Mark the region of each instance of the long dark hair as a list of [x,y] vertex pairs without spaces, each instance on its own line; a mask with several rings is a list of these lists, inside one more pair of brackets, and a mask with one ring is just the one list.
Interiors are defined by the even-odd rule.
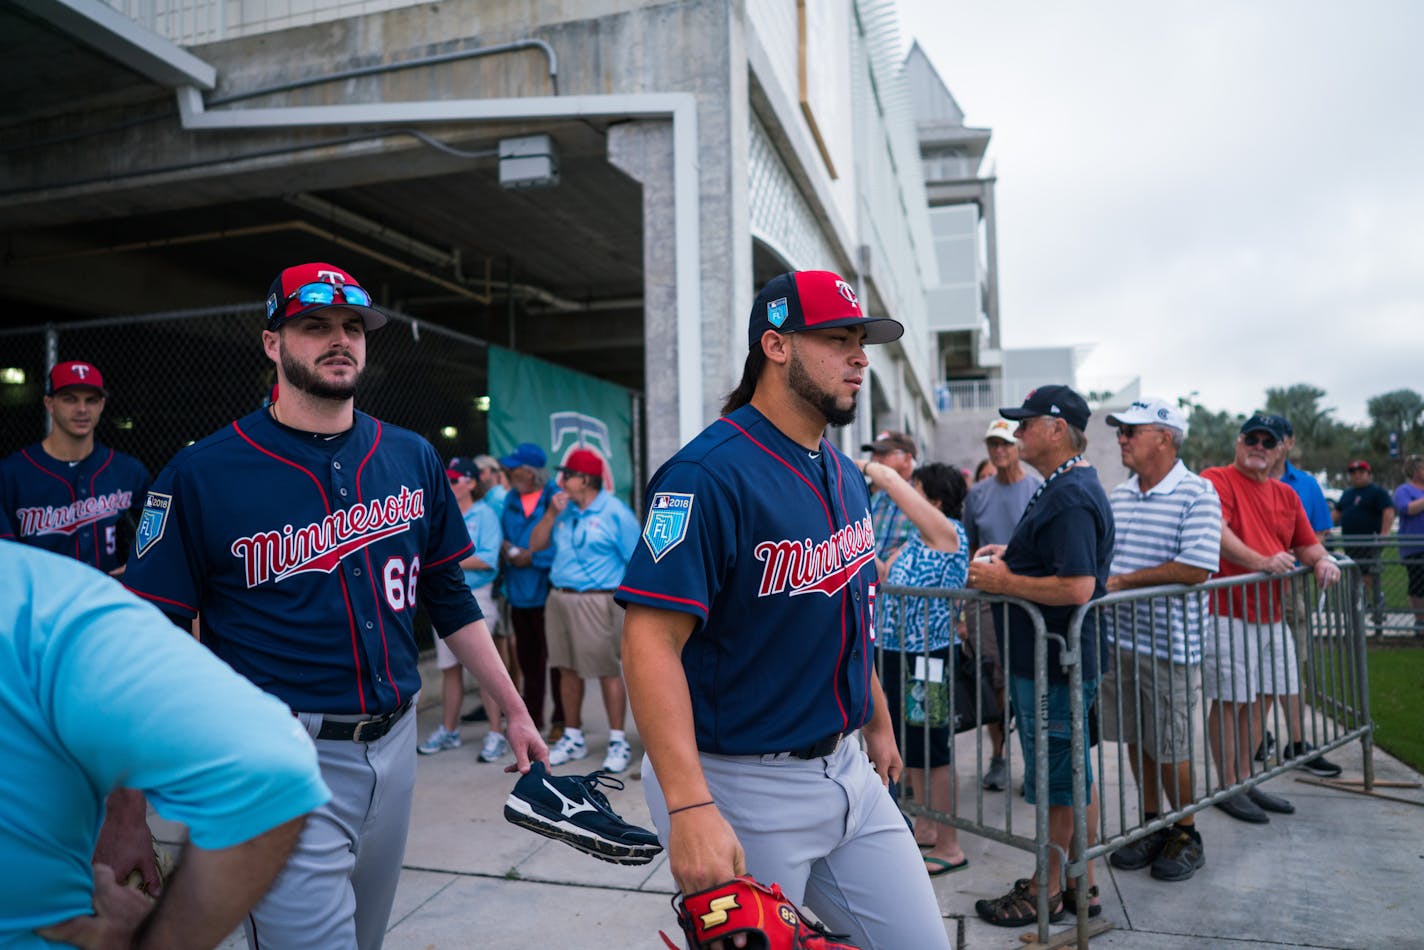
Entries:
[[724,416],[750,403],[761,374],[767,362],[763,348],[758,340],[758,344],[751,348],[746,358],[742,377],[736,388],[727,394],[720,414]]
[[930,463],[920,467],[914,471],[912,478],[920,483],[928,499],[933,502],[938,500],[942,514],[957,521],[962,518],[964,500],[968,492],[968,486],[962,472],[955,467],[939,463]]

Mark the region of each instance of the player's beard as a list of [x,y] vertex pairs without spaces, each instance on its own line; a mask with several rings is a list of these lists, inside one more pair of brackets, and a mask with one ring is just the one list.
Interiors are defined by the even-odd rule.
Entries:
[[[350,382],[338,383],[330,383],[319,377],[316,372],[299,362],[283,346],[280,350],[281,365],[288,384],[297,389],[317,398],[338,401],[343,401],[353,398],[364,373],[364,367],[360,368]],[[354,361],[355,357],[348,353],[346,355]]]
[[818,411],[831,427],[842,427],[852,423],[856,414],[856,404],[854,399],[848,409],[839,408],[835,395],[820,388],[811,378],[793,348],[788,364],[787,382],[791,391]]

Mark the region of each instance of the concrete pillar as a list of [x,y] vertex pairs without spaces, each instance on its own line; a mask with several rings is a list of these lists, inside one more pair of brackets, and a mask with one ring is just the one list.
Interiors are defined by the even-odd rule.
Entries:
[[680,387],[677,372],[677,320],[675,256],[675,227],[672,154],[673,148],[672,124],[668,121],[637,121],[615,124],[608,129],[607,150],[609,162],[642,185],[645,403],[648,469],[649,474],[680,447],[677,423],[679,398],[700,397],[700,387]]

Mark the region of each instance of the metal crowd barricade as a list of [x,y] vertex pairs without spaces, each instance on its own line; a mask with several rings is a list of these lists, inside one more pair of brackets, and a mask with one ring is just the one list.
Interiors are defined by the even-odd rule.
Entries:
[[[1064,634],[1047,632],[1041,612],[1034,603],[964,590],[881,587],[877,594],[876,627],[903,622],[909,610],[929,611],[932,600],[949,599],[959,606],[958,640],[967,641],[975,658],[984,656],[984,640],[995,636],[991,615],[1005,628],[1010,607],[1022,608],[1033,623],[1036,754],[1035,820],[1031,835],[1015,827],[1012,812],[1016,786],[1013,750],[1006,735],[1005,754],[1010,765],[1002,802],[987,807],[983,786],[986,737],[978,716],[984,685],[974,677],[971,755],[961,741],[951,766],[956,770],[969,758],[975,767],[958,776],[973,793],[972,808],[964,809],[959,795],[949,803],[935,802],[928,789],[914,789],[916,800],[901,799],[902,810],[1036,855],[1038,941],[1049,941],[1048,905],[1050,850],[1048,801],[1048,637],[1058,640],[1071,694],[1080,695],[1083,688],[1082,645],[1084,628],[1097,629],[1102,675],[1118,675],[1123,653],[1107,642],[1150,643],[1154,627],[1164,623],[1197,624],[1204,645],[1221,651],[1250,642],[1256,662],[1246,662],[1244,676],[1264,694],[1285,694],[1292,678],[1298,681],[1302,728],[1293,731],[1285,701],[1276,701],[1268,712],[1258,706],[1248,731],[1253,747],[1236,755],[1247,764],[1234,782],[1224,786],[1210,731],[1211,697],[1223,693],[1224,682],[1188,681],[1196,704],[1181,739],[1187,750],[1189,793],[1174,806],[1165,793],[1156,819],[1144,821],[1138,781],[1150,753],[1140,741],[1130,755],[1127,745],[1106,739],[1101,698],[1094,707],[1095,721],[1085,721],[1081,704],[1071,704],[1074,829],[1070,855],[1062,855],[1065,875],[1077,893],[1077,946],[1109,925],[1088,920],[1087,864],[1244,790],[1301,767],[1308,760],[1359,739],[1363,748],[1364,788],[1371,791],[1374,781],[1360,568],[1347,558],[1341,561],[1342,581],[1327,591],[1316,591],[1310,572],[1303,568],[1279,577],[1259,574],[1210,581],[1195,587],[1169,586],[1114,593],[1078,609]],[[1261,622],[1217,618],[1212,599],[1233,596],[1255,616],[1272,617],[1278,604],[1283,630],[1274,640]],[[909,684],[916,659],[930,667],[931,643],[912,653],[878,647],[879,670],[896,663],[902,684]],[[1090,738],[1098,736],[1094,769],[1100,814],[1090,842],[1085,762]],[[1157,714],[1118,691],[1114,719],[1140,726]],[[1149,682],[1154,702],[1187,701],[1172,676],[1161,682],[1154,671]],[[957,717],[952,663],[945,666],[948,723]],[[1278,739],[1280,754],[1273,756],[1263,746],[1267,730]],[[1003,641],[1001,659],[1005,671],[1012,669],[1012,644]],[[925,728],[919,740],[926,764],[929,760],[931,731]],[[1311,749],[1286,754],[1291,735]],[[906,750],[907,724],[901,715],[898,742]],[[954,664],[967,661],[957,645],[949,651]],[[1293,649],[1297,665],[1294,678],[1287,667]],[[1105,766],[1115,757],[1115,780]],[[891,705],[903,704],[903,697],[888,696]],[[1008,733],[1008,709],[1005,703],[1003,727]],[[1265,761],[1253,758],[1260,743]]]
[[1418,581],[1424,581],[1424,556],[1415,556],[1424,552],[1424,535],[1401,535],[1382,536],[1376,535],[1342,535],[1329,537],[1327,544],[1335,552],[1344,554],[1359,566],[1363,580],[1361,606],[1367,634],[1382,639],[1424,639],[1424,609],[1416,610],[1409,592],[1409,574],[1416,574],[1416,589],[1421,589]]
[[[1374,781],[1364,626],[1360,612],[1360,567],[1345,558],[1340,583],[1325,591],[1316,591],[1310,571],[1304,568],[1279,576],[1256,574],[1209,581],[1196,587],[1159,587],[1111,594],[1078,609],[1067,632],[1071,655],[1077,655],[1084,625],[1091,617],[1098,623],[1107,656],[1103,675],[1120,675],[1120,664],[1127,654],[1108,642],[1131,643],[1162,619],[1161,609],[1179,611],[1182,622],[1199,622],[1203,652],[1242,649],[1245,684],[1277,699],[1268,710],[1257,703],[1249,722],[1247,749],[1236,748],[1237,780],[1225,783],[1216,749],[1229,750],[1222,721],[1213,735],[1210,713],[1214,697],[1231,692],[1219,669],[1212,679],[1203,674],[1192,688],[1200,694],[1196,717],[1188,717],[1189,794],[1174,806],[1163,787],[1159,816],[1146,823],[1135,774],[1142,775],[1148,754],[1139,741],[1132,761],[1124,744],[1103,740],[1097,747],[1096,774],[1100,784],[1100,818],[1091,844],[1087,819],[1087,795],[1083,759],[1089,729],[1078,706],[1073,708],[1074,834],[1068,877],[1077,883],[1079,947],[1087,946],[1086,875],[1088,863],[1231,796],[1258,785],[1357,739],[1362,741],[1364,788],[1371,791]],[[1157,711],[1144,710],[1119,690],[1114,714],[1119,724],[1130,714],[1139,726]],[[1294,678],[1298,689],[1301,722],[1294,729],[1286,699]],[[1101,788],[1108,754],[1117,755],[1117,788]],[[1165,695],[1153,681],[1153,701],[1177,699],[1170,675]],[[1070,687],[1082,689],[1082,667],[1077,663],[1069,668]],[[1279,740],[1278,754],[1273,756],[1265,740],[1268,731]],[[1287,739],[1311,746],[1287,755]],[[1105,710],[1095,707],[1099,735]],[[1280,629],[1272,636],[1270,621],[1279,616]]]
[[[909,801],[902,796],[901,807],[910,816],[920,816],[1033,853],[1038,871],[1038,910],[1040,942],[1048,939],[1048,876],[1050,840],[1048,818],[1048,742],[1036,744],[1035,822],[1031,836],[1015,830],[1012,811],[1015,783],[1012,750],[1006,735],[1005,754],[1009,766],[1001,809],[987,809],[983,790],[985,725],[980,716],[983,699],[983,679],[975,675],[973,695],[974,768],[973,773],[974,806],[972,816],[961,815],[957,798],[946,807],[930,798],[927,789],[914,791],[926,801]],[[886,622],[901,622],[909,610],[929,611],[931,600],[948,599],[959,605],[958,638],[968,642],[976,659],[985,656],[986,641],[995,637],[993,615],[1006,627],[1007,612],[1011,606],[1023,609],[1034,627],[1034,672],[1038,736],[1047,736],[1047,636],[1054,636],[1062,643],[1062,634],[1047,634],[1042,614],[1035,604],[1020,599],[992,596],[970,590],[882,586],[877,591],[876,626],[883,629]],[[929,668],[932,650],[928,638],[922,650],[914,652],[877,648],[878,670],[886,670],[885,664],[898,664],[901,684],[908,684],[915,660],[922,659]],[[952,724],[960,714],[952,685],[946,691],[947,721]],[[958,644],[950,650],[953,664],[946,664],[945,677],[953,679],[953,665],[967,661]],[[1012,645],[1004,638],[1000,660],[1007,675],[1012,663]],[[926,763],[929,759],[931,731],[924,728],[920,743]],[[901,715],[897,740],[901,749],[906,749],[907,722]],[[1002,726],[1008,732],[1008,706],[1005,696]],[[893,705],[901,699],[887,697]],[[959,769],[952,756],[952,768]]]

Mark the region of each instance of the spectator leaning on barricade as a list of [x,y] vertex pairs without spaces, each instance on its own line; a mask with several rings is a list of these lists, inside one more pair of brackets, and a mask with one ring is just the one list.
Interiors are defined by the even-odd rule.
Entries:
[[558,670],[549,667],[545,614],[549,585],[549,568],[553,560],[552,548],[535,553],[530,550],[531,530],[543,517],[550,499],[559,489],[552,483],[546,483],[544,469],[547,459],[543,449],[532,443],[520,443],[515,450],[498,460],[508,475],[510,486],[501,520],[503,539],[503,584],[510,615],[522,677],[523,699],[537,728],[543,730],[546,690],[552,698],[551,728],[547,734],[548,742],[556,742],[564,733],[564,714]]
[[577,449],[570,453],[561,469],[561,491],[553,495],[543,516],[533,527],[529,544],[536,553],[551,545],[554,553],[549,577],[551,586],[546,609],[550,665],[559,669],[565,724],[564,734],[550,750],[550,764],[556,766],[587,757],[587,748],[582,730],[581,708],[584,696],[584,678],[598,678],[610,729],[603,770],[618,774],[627,768],[632,753],[624,729],[628,699],[621,669],[623,610],[613,599],[640,536],[640,524],[626,504],[604,487],[605,461],[591,449]]
[[[1293,426],[1284,416],[1270,416],[1280,421],[1283,430],[1282,451],[1272,467],[1271,476],[1291,488],[1300,499],[1310,525],[1320,543],[1324,545],[1334,524],[1331,509],[1317,480],[1291,464],[1289,460],[1296,444]],[[1283,605],[1284,619],[1295,643],[1297,659],[1303,673],[1307,665],[1311,633],[1312,615],[1305,601],[1303,588],[1297,587]],[[1305,738],[1302,702],[1299,692],[1284,697],[1285,721],[1292,748],[1298,748]],[[1316,774],[1327,776],[1339,775],[1340,768],[1318,755],[1306,763],[1305,767]],[[1265,763],[1275,750],[1275,738],[1268,728],[1253,757]]]
[[[0,751],[4,807],[0,812],[0,861],[9,883],[0,890],[0,945],[11,948],[52,946],[47,940],[87,947],[215,947],[230,933],[278,874],[309,813],[331,797],[318,768],[312,741],[284,704],[261,691],[113,580],[58,555],[0,540]],[[101,860],[90,864],[107,793],[121,783],[148,794],[161,817],[185,824],[189,835],[176,869],[156,902],[140,889],[123,886],[125,875]]]
[[[1342,493],[1335,514],[1336,522],[1346,538],[1379,540],[1388,538],[1395,518],[1395,505],[1389,492],[1373,483],[1372,470],[1369,461],[1357,460],[1348,464],[1347,471],[1351,486]],[[1380,580],[1380,564],[1382,549],[1378,543],[1350,546],[1347,541],[1343,552],[1358,565],[1364,583],[1365,597],[1376,627],[1385,622],[1385,597]]]
[[[871,497],[871,516],[876,538],[876,556],[883,562],[888,561],[895,551],[906,542],[914,532],[914,526],[892,498],[885,491],[875,491]],[[862,445],[862,451],[871,453],[872,461],[887,465],[908,482],[915,468],[917,448],[913,439],[903,432],[885,431],[878,434],[874,442]]]
[[[1043,480],[1038,474],[1024,467],[1012,424],[1001,418],[989,423],[984,440],[994,474],[972,487],[965,501],[963,522],[971,551],[990,545],[1007,544],[1025,508]],[[960,622],[967,653],[976,660],[981,655],[990,661],[992,682],[999,695],[1000,708],[1006,710],[1005,673],[1001,657],[1001,634],[995,633],[993,604],[976,600],[968,609],[971,614]],[[1000,721],[987,726],[992,748],[990,764],[980,784],[987,790],[1002,791],[1010,785],[1005,745],[1005,729],[1008,719],[1006,714]]]
[[[1405,461],[1404,470],[1406,481],[1395,489],[1393,500],[1399,519],[1399,535],[1406,537],[1424,535],[1424,455],[1409,455]],[[1418,543],[1406,544],[1401,543],[1399,554],[1407,570],[1409,603],[1414,613],[1414,629],[1416,636],[1424,636],[1424,546]]]
[[[1295,644],[1282,619],[1282,582],[1215,591],[1212,624],[1206,632],[1203,654],[1204,695],[1212,701],[1208,718],[1209,738],[1224,789],[1250,775],[1250,751],[1261,738],[1258,730],[1275,697],[1300,693]],[[1295,570],[1297,556],[1311,570],[1322,589],[1339,581],[1340,570],[1312,531],[1298,496],[1268,474],[1283,451],[1284,421],[1279,416],[1254,415],[1243,424],[1236,440],[1233,465],[1206,469],[1201,474],[1215,486],[1222,506],[1221,578],[1259,572],[1280,576]],[[1218,802],[1216,806],[1242,821],[1266,823],[1269,811],[1290,815],[1295,807],[1286,800],[1254,787]],[[1288,751],[1293,756],[1310,751],[1304,743]]]
[[[887,595],[876,617],[878,643],[884,652],[881,673],[887,704],[901,751],[914,799],[937,812],[953,813],[956,781],[953,762],[947,690],[953,682],[955,627],[960,604],[944,597],[920,599]],[[885,579],[886,586],[935,589],[962,589],[967,576],[968,540],[958,521],[968,486],[960,471],[937,462],[918,468],[908,484],[893,467],[873,461],[857,462],[876,491],[890,495],[914,528],[907,541],[892,555]],[[956,828],[921,815],[915,818],[915,835],[931,877],[967,868],[969,862],[958,842]],[[925,730],[929,728],[927,755]]]
[[[1021,407],[1000,409],[1001,416],[1020,421],[1015,432],[1023,459],[1048,476],[1031,497],[1007,545],[981,546],[969,568],[968,586],[989,593],[1020,598],[1037,604],[1047,632],[1065,635],[1076,608],[1104,595],[1114,541],[1112,513],[1095,471],[1083,460],[1090,409],[1081,396],[1067,386],[1051,385],[1031,391]],[[1093,612],[1087,613],[1081,629],[1082,694],[1070,695],[1068,673],[1059,662],[1061,649],[1055,638],[1047,640],[1047,712],[1049,774],[1049,920],[1060,920],[1073,898],[1061,890],[1063,855],[1070,855],[1073,834],[1071,720],[1074,703],[1081,707],[1084,726],[1098,685],[1101,646]],[[1034,626],[1026,610],[1012,606],[1005,612],[995,611],[996,624],[1007,616],[1010,688],[1025,766],[1026,795],[1030,803],[1036,803],[1035,746],[1039,740],[1034,687]],[[977,901],[977,914],[994,925],[1018,927],[1037,922],[1037,880],[1031,877],[998,899]],[[1083,763],[1088,791],[1087,823],[1091,834],[1096,825],[1097,799],[1092,779],[1091,758],[1085,746]],[[1099,913],[1092,862],[1087,869],[1091,915]]]
[[[1175,810],[1192,803],[1192,735],[1201,693],[1201,630],[1204,612],[1204,595],[1188,594],[1137,601],[1104,610],[1105,639],[1116,649],[1115,661],[1103,677],[1100,699],[1105,739],[1125,742],[1130,766],[1140,785],[1143,824],[1158,817],[1162,792]],[[1115,427],[1122,462],[1133,474],[1110,494],[1116,538],[1107,590],[1114,592],[1167,585],[1198,584],[1208,579],[1220,561],[1221,507],[1212,483],[1190,472],[1177,456],[1189,426],[1183,411],[1163,400],[1150,398],[1136,401],[1126,410],[1106,416],[1108,425]],[[1192,814],[1112,853],[1109,863],[1125,871],[1150,866],[1152,877],[1169,881],[1188,880],[1204,863],[1204,848]]]

